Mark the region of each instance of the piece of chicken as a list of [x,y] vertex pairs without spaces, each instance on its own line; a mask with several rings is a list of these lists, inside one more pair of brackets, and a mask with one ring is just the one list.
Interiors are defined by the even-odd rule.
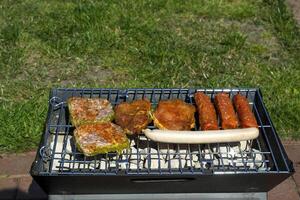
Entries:
[[151,104],[148,100],[142,99],[138,100],[134,100],[134,101],[130,103],[126,102],[123,102],[116,106],[114,110],[115,110],[115,123],[122,127],[128,135],[129,134],[137,134],[141,133],[142,129],[145,129],[147,126],[152,120],[150,116]]
[[184,102],[184,101],[177,99],[174,99],[170,100],[162,100],[159,102],[157,107],[153,115],[154,125],[160,129],[175,130],[190,130],[195,127],[195,120],[194,115],[196,111],[195,107],[192,105]]

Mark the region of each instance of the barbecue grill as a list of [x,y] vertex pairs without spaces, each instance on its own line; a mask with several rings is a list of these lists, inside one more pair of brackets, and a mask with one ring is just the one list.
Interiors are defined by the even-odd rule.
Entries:
[[[215,193],[225,193],[238,194],[241,198],[248,194],[254,199],[266,199],[265,193],[290,176],[294,171],[292,163],[288,158],[264,105],[260,89],[141,89],[70,89],[60,88],[51,90],[49,98],[49,107],[45,127],[35,160],[32,165],[31,174],[36,182],[51,196],[64,195],[103,195],[106,199],[110,195],[118,195],[113,198],[134,199],[132,195],[136,194],[136,198],[149,198],[174,199],[177,193],[177,198],[194,198]],[[194,95],[195,91],[201,91],[210,96],[213,102],[214,95],[220,92],[227,92],[231,97],[238,93],[246,96],[258,122],[260,134],[258,138],[251,141],[245,141],[230,143],[202,144],[166,144],[152,141],[142,134],[130,137],[130,148],[125,150],[121,153],[113,152],[87,157],[77,150],[72,137],[74,128],[70,122],[66,100],[73,96],[107,98],[114,106],[121,102],[144,98],[149,99],[154,108],[160,100],[178,98],[194,105]],[[214,194],[219,198],[229,196]],[[199,130],[199,124],[196,124],[195,130]],[[147,127],[153,129],[153,123]]]

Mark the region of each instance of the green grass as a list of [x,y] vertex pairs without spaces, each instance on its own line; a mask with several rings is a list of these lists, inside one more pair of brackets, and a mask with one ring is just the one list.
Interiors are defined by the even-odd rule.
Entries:
[[39,142],[47,110],[47,101],[49,89],[53,87],[219,87],[261,87],[265,102],[278,132],[282,137],[300,139],[300,133],[300,38],[299,31],[289,12],[281,0],[238,0],[148,1],[36,1],[31,0],[17,1],[2,0],[0,4],[0,152],[22,151],[34,148]]

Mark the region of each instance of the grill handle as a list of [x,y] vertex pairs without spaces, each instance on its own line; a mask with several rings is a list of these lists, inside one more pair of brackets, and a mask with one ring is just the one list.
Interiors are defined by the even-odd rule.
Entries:
[[155,183],[172,182],[183,182],[192,181],[196,179],[194,178],[155,178],[149,179],[150,178],[146,179],[131,179],[130,181],[134,183]]

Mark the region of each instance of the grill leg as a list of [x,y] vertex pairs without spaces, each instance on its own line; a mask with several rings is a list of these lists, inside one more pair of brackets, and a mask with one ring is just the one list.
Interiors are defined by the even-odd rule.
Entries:
[[267,193],[264,192],[260,193],[194,193],[162,194],[102,194],[80,195],[49,195],[49,200],[99,200],[103,199],[108,200],[141,200],[139,199],[148,200],[213,200],[217,199],[222,200],[267,200]]

